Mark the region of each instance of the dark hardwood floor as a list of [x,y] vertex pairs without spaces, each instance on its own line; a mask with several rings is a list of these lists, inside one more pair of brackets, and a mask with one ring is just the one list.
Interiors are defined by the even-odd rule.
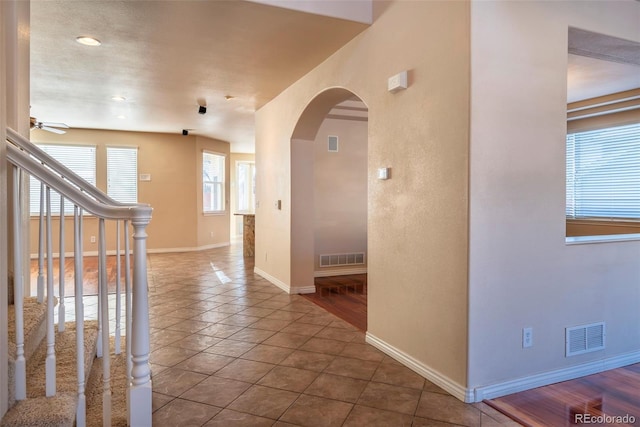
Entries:
[[[631,425],[640,427],[640,363],[576,379],[534,389],[486,401],[487,404],[504,413],[525,426],[544,427],[559,427],[589,424],[600,426]],[[599,417],[603,417],[601,423],[587,422],[587,419],[600,421]]]
[[352,275],[325,277],[315,278],[316,293],[303,295],[306,298],[361,330],[366,332],[367,326],[367,274]]

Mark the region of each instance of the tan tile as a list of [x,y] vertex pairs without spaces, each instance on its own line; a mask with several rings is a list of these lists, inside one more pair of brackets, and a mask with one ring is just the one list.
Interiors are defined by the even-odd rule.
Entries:
[[215,308],[211,309],[211,311],[224,313],[235,314],[245,309],[245,306],[233,303],[225,303],[227,304],[222,304]]
[[344,427],[379,426],[384,427],[388,426],[399,427],[412,427],[413,418],[411,415],[358,405],[356,404],[343,425]]
[[218,338],[227,338],[232,335],[243,329],[243,327],[241,326],[228,325],[220,323],[217,323],[210,326],[199,331],[199,334],[211,336]]
[[242,355],[241,358],[249,360],[257,361],[275,364],[278,364],[293,352],[293,350],[285,348],[266,345],[262,344],[258,344],[257,346]]
[[227,356],[238,357],[253,348],[256,344],[233,340],[229,339],[225,339],[214,345],[206,349],[205,352],[218,354]]
[[260,417],[245,413],[234,411],[229,409],[225,409],[203,426],[208,427],[268,427],[273,425],[274,420],[272,419]]
[[219,323],[230,325],[240,326],[245,327],[250,325],[262,319],[260,317],[235,314],[220,321]]
[[280,330],[281,332],[294,334],[308,336],[312,336],[316,334],[322,330],[324,326],[302,323],[298,323],[297,321]]
[[253,383],[255,383],[267,374],[274,366],[274,365],[266,363],[240,359],[237,359],[218,371],[215,375],[220,377]]
[[364,360],[375,361],[382,361],[385,356],[383,353],[372,346],[368,344],[348,343],[340,355],[347,357],[351,357]]
[[425,380],[425,384],[424,385],[423,390],[426,391],[443,394],[448,395],[449,395],[449,393],[440,387],[433,383],[428,380]]
[[422,390],[425,382],[424,378],[405,366],[387,363],[382,363],[378,368],[373,376],[372,381],[394,385]]
[[288,391],[270,388],[257,385],[254,385],[229,405],[228,408],[242,412],[246,412],[251,414],[273,419],[278,419],[297,398],[299,394]]
[[275,366],[269,373],[259,380],[257,384],[274,388],[282,389],[297,392],[302,392],[318,377],[318,372],[283,366]]
[[230,303],[236,300],[238,298],[233,296],[219,295],[215,295],[213,296],[208,298],[207,301],[222,303]]
[[190,319],[213,323],[218,322],[230,316],[230,313],[224,313],[217,311],[210,310],[193,317]]
[[287,410],[281,417],[280,420],[298,425],[313,427],[338,427],[342,425],[353,406],[352,404],[313,396],[301,395]]
[[252,384],[244,382],[214,376],[210,376],[181,395],[181,398],[208,404],[220,407],[225,407],[248,389]]
[[174,397],[154,392],[152,394],[152,411],[154,412],[174,399]]
[[246,328],[230,336],[229,338],[240,341],[248,342],[253,343],[260,343],[272,336],[276,333],[272,331],[248,328]]
[[344,350],[347,344],[341,341],[319,338],[313,337],[300,347],[301,350],[309,351],[328,354],[336,355],[341,354]]
[[184,319],[189,319],[192,317],[207,311],[207,309],[189,306],[190,307],[182,307],[175,310],[171,312],[166,313],[165,316],[174,317]]
[[351,342],[358,333],[344,329],[338,328],[325,327],[324,329],[315,335],[315,337],[320,338],[325,338],[330,339],[347,342]]
[[444,422],[425,418],[418,417],[414,417],[412,426],[415,427],[459,427],[459,425]]
[[289,304],[288,302],[281,301],[265,300],[261,302],[256,304],[255,303],[255,307],[262,308],[276,309],[276,310],[281,308]]
[[361,405],[413,415],[420,400],[421,391],[412,389],[385,384],[370,382],[358,400],[357,404]]
[[212,325],[211,323],[194,320],[184,320],[176,324],[170,326],[165,329],[169,330],[184,331],[192,334],[197,332],[207,327]]
[[298,319],[298,322],[326,326],[336,320],[337,318],[327,312],[323,312],[323,314],[318,314],[310,313]]
[[262,318],[262,319],[252,324],[251,328],[268,330],[273,331],[279,331],[291,323],[290,321],[284,320],[270,319]]
[[327,374],[320,374],[309,387],[305,391],[306,394],[338,400],[346,402],[355,403],[367,385],[366,381],[346,377]]
[[171,344],[184,338],[190,334],[186,332],[182,331],[172,331],[163,329],[151,335],[150,336],[150,343],[151,349],[157,349]]
[[365,361],[358,359],[339,357],[338,355],[324,371],[326,373],[350,377],[365,380],[371,380],[371,379],[379,365],[378,362]]
[[154,376],[152,383],[154,392],[176,397],[180,395],[208,377],[206,375],[174,368],[170,368],[156,376]]
[[313,310],[313,303],[311,303],[305,300],[298,300],[294,302],[293,302],[286,306],[281,308],[281,310],[288,311],[292,311],[296,312],[307,313]]
[[201,426],[216,415],[222,409],[216,407],[200,403],[179,399],[175,399],[164,406],[154,413],[152,417],[153,425],[160,426],[180,426],[182,427]]
[[481,412],[471,404],[466,404],[452,396],[424,391],[415,414],[417,416],[441,421],[473,427],[480,426],[481,420]]
[[185,348],[167,346],[154,351],[150,353],[150,362],[156,364],[164,366],[171,367],[196,354],[196,351]]
[[178,347],[185,348],[197,351],[201,351],[221,341],[222,339],[210,336],[199,334],[194,334],[186,337],[181,340],[175,342],[173,346]]
[[305,343],[310,337],[308,336],[292,334],[281,332],[279,332],[262,342],[264,344],[271,345],[281,347],[296,349]]
[[204,352],[203,353],[199,353],[191,357],[176,365],[175,367],[181,369],[210,375],[232,362],[236,358]]
[[253,307],[249,307],[242,311],[240,314],[261,317],[265,317],[271,314],[276,310],[272,309],[266,308]]
[[311,352],[297,350],[295,351],[279,364],[288,366],[320,372],[326,368],[336,356],[326,354]]
[[266,318],[270,319],[287,320],[294,321],[298,319],[303,316],[304,316],[304,313],[303,313],[288,311],[279,310],[265,317]]

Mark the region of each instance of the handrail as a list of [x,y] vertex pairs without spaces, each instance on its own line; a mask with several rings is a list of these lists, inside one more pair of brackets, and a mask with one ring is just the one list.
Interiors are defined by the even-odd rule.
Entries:
[[128,205],[119,204],[114,206],[106,204],[91,197],[85,192],[72,185],[57,173],[50,169],[44,167],[30,156],[13,145],[8,143],[7,148],[7,157],[9,162],[23,169],[41,181],[49,183],[50,187],[88,212],[99,217],[107,219],[134,219],[150,221],[152,209],[149,205],[142,204]]
[[7,140],[52,168],[58,171],[67,181],[71,182],[93,197],[100,202],[111,205],[124,206],[130,206],[133,204],[127,204],[116,201],[94,186],[89,183],[70,169],[14,130],[7,126]]

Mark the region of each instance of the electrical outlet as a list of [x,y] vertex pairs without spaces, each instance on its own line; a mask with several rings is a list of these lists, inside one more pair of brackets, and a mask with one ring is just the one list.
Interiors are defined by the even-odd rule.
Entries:
[[531,327],[527,327],[529,328],[523,328],[522,337],[522,346],[523,348],[527,348],[532,347],[533,343],[533,331]]
[[91,236],[90,238],[90,242],[92,243],[96,243],[96,236]]

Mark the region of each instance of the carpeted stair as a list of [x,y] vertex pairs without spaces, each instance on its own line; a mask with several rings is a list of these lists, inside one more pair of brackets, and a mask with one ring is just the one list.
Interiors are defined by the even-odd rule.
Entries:
[[[25,354],[27,361],[27,399],[14,404],[0,422],[1,427],[28,427],[73,426],[75,421],[77,400],[76,335],[75,321],[66,323],[64,332],[56,332],[55,346],[56,356],[56,396],[49,398],[45,397],[46,322],[46,304],[38,304],[34,298],[25,298]],[[87,384],[96,384],[96,380],[89,376],[95,359],[98,334],[97,321],[85,321],[84,339],[85,343],[85,378],[89,377]],[[14,401],[15,335],[15,321],[15,312],[10,305],[9,315],[10,392]],[[87,400],[97,392],[86,388]],[[88,407],[87,419],[90,415]],[[101,383],[97,386],[102,390]]]

